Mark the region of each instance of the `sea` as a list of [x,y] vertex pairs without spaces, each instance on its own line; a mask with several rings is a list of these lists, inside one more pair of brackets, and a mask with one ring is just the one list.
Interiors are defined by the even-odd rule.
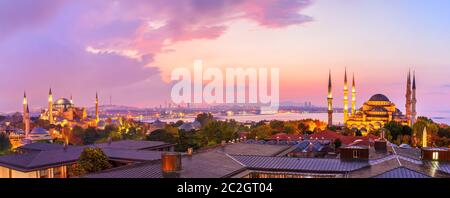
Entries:
[[[252,114],[244,115],[220,116],[215,116],[217,120],[222,120],[233,119],[239,122],[257,122],[265,120],[269,121],[274,120],[286,121],[308,119],[315,119],[320,120],[326,122],[328,121],[328,117],[327,113],[277,113],[279,114],[259,115]],[[425,116],[432,119],[437,123],[450,124],[450,112],[430,112],[428,113],[423,113],[418,116]],[[187,117],[180,119],[181,118],[173,119],[166,119],[162,118],[161,121],[170,123],[171,122],[177,122],[178,120],[182,120],[186,122],[193,122],[195,119],[195,117]],[[334,113],[333,116],[333,123],[339,125],[343,123],[344,113]],[[145,122],[153,122],[156,120],[154,119],[150,120],[146,120]]]

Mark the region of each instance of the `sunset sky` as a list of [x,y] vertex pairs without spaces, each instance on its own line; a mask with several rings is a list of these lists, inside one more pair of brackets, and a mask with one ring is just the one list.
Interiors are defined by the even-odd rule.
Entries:
[[0,0],[0,112],[20,111],[22,94],[26,89],[32,109],[46,105],[48,89],[51,85],[56,98],[73,96],[77,106],[92,106],[97,89],[101,100],[108,104],[111,95],[115,104],[143,107],[159,106],[170,99],[170,73],[176,67],[192,68],[194,59],[202,59],[206,67],[280,67],[281,88],[281,100],[299,102],[310,101],[319,106],[326,106],[326,96],[328,69],[332,70],[336,106],[342,106],[343,73],[345,67],[357,77],[358,107],[373,94],[384,93],[404,111],[406,76],[409,68],[416,71],[418,87],[418,112],[441,111],[450,111],[450,0],[424,1],[420,0],[216,0],[4,0]]

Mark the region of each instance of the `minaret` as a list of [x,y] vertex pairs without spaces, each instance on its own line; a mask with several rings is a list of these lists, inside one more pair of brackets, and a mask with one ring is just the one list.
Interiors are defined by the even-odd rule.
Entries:
[[406,96],[406,102],[405,106],[406,112],[406,117],[408,121],[408,122],[411,126],[411,72],[409,71],[407,79],[407,83]]
[[27,106],[28,106],[26,92],[24,92],[23,105],[23,123],[25,124],[26,118],[25,114],[26,116]]
[[412,127],[415,123],[417,115],[416,108],[417,101],[416,96],[416,85],[415,70],[413,76],[412,94],[412,110],[411,121],[411,125]]
[[355,77],[353,73],[352,88],[352,110],[351,112],[353,117],[356,113],[356,90]]
[[99,104],[98,93],[96,93],[95,108],[95,118],[97,123],[98,123],[100,119],[99,118]]
[[348,119],[348,98],[349,100],[348,93],[349,95],[348,90],[349,92],[348,88],[347,73],[347,71],[345,68],[344,84],[344,111],[343,109],[344,113],[344,123],[346,123]]
[[29,134],[31,129],[30,128],[30,113],[28,105],[27,104],[26,110],[24,114],[25,120],[24,124],[25,128],[24,126],[25,130],[24,130],[25,132],[25,137],[28,137],[28,133]]
[[329,73],[328,91],[328,95],[327,99],[328,105],[328,126],[332,126],[333,124],[333,107],[332,103],[333,99],[332,94],[332,88],[331,73],[331,69]]
[[424,129],[422,136],[422,148],[424,148],[428,147],[427,143],[428,141],[427,134],[427,130],[425,126]]
[[50,124],[54,124],[53,113],[53,100],[51,87],[49,91],[48,104],[48,117]]
[[71,94],[70,99],[70,101],[73,105],[73,96]]

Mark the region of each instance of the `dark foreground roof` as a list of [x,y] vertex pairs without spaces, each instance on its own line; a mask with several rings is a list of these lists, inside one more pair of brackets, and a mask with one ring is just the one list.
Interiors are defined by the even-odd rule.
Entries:
[[[35,151],[30,152],[23,154],[14,154],[0,157],[0,166],[2,166],[21,171],[27,172],[49,167],[60,166],[67,164],[75,163],[78,159],[81,153],[86,147],[68,147],[66,150],[62,149],[53,150]],[[137,162],[159,160],[162,152],[152,151],[126,150],[116,149],[103,148],[104,153],[112,160],[125,161],[133,161]]]
[[[180,178],[216,178],[229,177],[245,170],[244,165],[234,159],[229,155],[241,155],[264,156],[274,156],[292,147],[288,145],[269,145],[237,143],[235,144],[229,144],[224,147],[217,147],[197,153],[192,156],[184,156],[182,159],[182,170],[180,173]],[[158,178],[162,177],[161,168],[161,163],[144,163],[142,164],[136,164],[95,174],[87,175],[86,178]]]
[[85,178],[131,178],[135,179],[140,178],[163,178],[163,176],[161,170],[161,165],[160,163],[150,162],[144,162],[146,163],[141,163],[108,170],[103,172],[95,173],[88,175],[85,176]]
[[432,178],[429,176],[416,171],[410,169],[405,167],[399,167],[383,173],[374,177],[375,178]]
[[352,171],[360,169],[365,167],[369,167],[371,165],[367,162],[359,161],[342,161],[339,159],[329,159],[307,158],[300,158],[278,157],[251,156],[238,155],[231,156],[250,169],[262,170],[285,171],[311,172],[320,173],[343,173]]
[[127,140],[123,140],[121,141],[117,141],[109,143],[103,143],[94,145],[101,148],[124,149],[133,150],[135,150],[154,149],[163,147],[167,147],[172,145],[174,145],[169,143],[158,141],[139,141]]
[[35,143],[27,144],[22,146],[17,149],[21,150],[36,151],[41,151],[56,150],[63,149],[64,147],[64,145],[58,144],[53,144],[37,142]]

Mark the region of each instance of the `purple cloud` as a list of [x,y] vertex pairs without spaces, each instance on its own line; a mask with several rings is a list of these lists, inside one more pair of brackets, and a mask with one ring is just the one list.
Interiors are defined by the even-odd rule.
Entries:
[[[131,90],[136,93],[131,104],[151,104],[149,98],[156,98],[152,90],[157,90],[161,96],[169,85],[161,80],[158,67],[152,67],[153,57],[157,54],[163,52],[165,47],[178,42],[199,39],[214,39],[220,37],[228,28],[227,23],[234,20],[247,19],[267,28],[279,28],[311,21],[310,17],[299,14],[301,10],[311,4],[310,0],[226,0],[119,0],[113,1],[91,0],[68,1],[64,0],[6,0],[0,2],[0,70],[8,75],[0,79],[0,89],[19,98],[23,89],[39,90],[37,94],[51,86],[63,90],[64,94],[85,95],[96,90],[109,90],[110,94],[117,94],[116,101],[125,101],[130,98]],[[1,98],[0,108],[14,109],[18,98]]]

